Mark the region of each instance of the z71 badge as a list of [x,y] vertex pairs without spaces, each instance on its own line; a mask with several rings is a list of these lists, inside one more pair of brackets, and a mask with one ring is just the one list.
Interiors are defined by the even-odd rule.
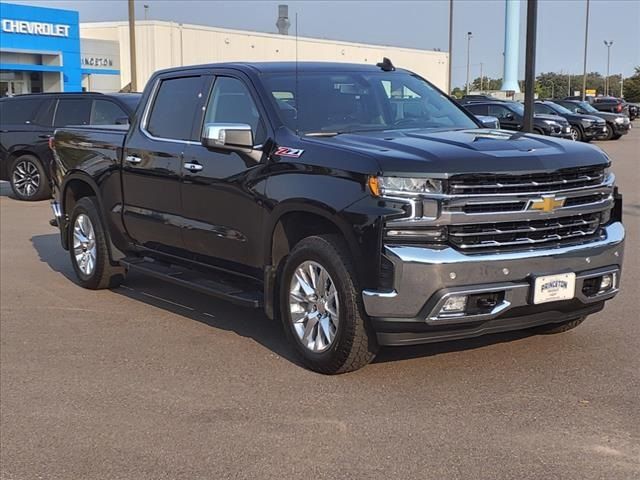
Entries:
[[278,147],[274,153],[274,155],[297,158],[301,157],[301,156],[304,151],[303,149],[297,149],[286,147]]

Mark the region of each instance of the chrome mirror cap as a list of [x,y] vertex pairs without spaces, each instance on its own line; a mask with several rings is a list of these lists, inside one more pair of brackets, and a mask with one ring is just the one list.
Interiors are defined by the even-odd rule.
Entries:
[[234,123],[207,123],[204,127],[201,141],[204,146],[210,148],[218,148],[230,150],[251,150],[253,147],[253,134],[251,128],[248,124]]

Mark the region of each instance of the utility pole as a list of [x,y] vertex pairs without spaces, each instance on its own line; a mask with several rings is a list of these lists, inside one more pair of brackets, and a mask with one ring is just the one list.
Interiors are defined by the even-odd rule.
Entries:
[[480,90],[483,91],[483,62],[480,62]]
[[129,31],[130,55],[130,65],[131,73],[130,90],[133,92],[137,92],[137,79],[136,64],[137,66],[136,57],[135,26],[135,11],[134,0],[128,0]]
[[571,89],[571,75],[569,72],[568,77],[568,91],[567,96],[572,96]]
[[536,39],[537,23],[537,0],[528,0],[527,5],[527,20],[526,43],[525,78],[524,124],[523,129],[526,132],[533,132],[534,106],[535,78]]
[[621,77],[620,82],[620,98],[624,98],[623,94],[624,80],[623,73],[621,73],[620,76]]
[[147,4],[145,4],[143,5],[144,9],[144,20],[147,21],[148,19],[148,15],[149,5]]
[[586,12],[585,29],[584,52],[583,76],[582,95],[582,100],[584,101],[586,97],[586,91],[587,69],[587,56],[588,38],[589,16],[589,11],[590,1],[586,0]]
[[470,91],[470,41],[472,37],[472,32],[467,32],[467,71],[466,78],[467,76],[466,83],[466,94],[468,95]]
[[452,51],[453,45],[453,0],[449,0],[449,51],[448,74],[448,94],[450,95],[452,91],[452,62],[453,56],[452,58],[453,49]]
[[607,42],[605,39],[604,43],[607,48],[607,68],[606,72],[605,89],[605,95],[609,96],[609,84],[610,78],[609,80],[610,72],[610,54],[611,46],[613,45],[613,41],[611,41]]

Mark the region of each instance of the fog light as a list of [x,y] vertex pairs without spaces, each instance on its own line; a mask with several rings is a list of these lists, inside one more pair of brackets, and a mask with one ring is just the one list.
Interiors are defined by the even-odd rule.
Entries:
[[607,274],[602,276],[601,278],[600,285],[598,293],[605,293],[605,292],[614,288],[615,284],[615,273],[611,273],[613,274]]
[[464,312],[466,308],[467,302],[467,295],[453,295],[448,298],[444,304],[441,309],[441,313],[455,313]]

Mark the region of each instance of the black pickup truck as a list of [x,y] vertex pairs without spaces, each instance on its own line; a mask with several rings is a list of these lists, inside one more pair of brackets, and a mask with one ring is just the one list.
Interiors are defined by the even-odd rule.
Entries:
[[80,285],[93,289],[115,287],[129,271],[137,271],[249,307],[263,308],[267,317],[280,319],[290,342],[310,369],[329,374],[351,371],[371,362],[380,346],[418,344],[534,327],[546,332],[563,332],[576,326],[618,293],[624,245],[621,205],[608,157],[597,147],[537,135],[483,128],[472,116],[423,78],[385,62],[376,66],[324,63],[232,63],[178,68],[159,72],[150,79],[131,127],[69,127],[56,130],[53,145],[56,163],[54,213]]

